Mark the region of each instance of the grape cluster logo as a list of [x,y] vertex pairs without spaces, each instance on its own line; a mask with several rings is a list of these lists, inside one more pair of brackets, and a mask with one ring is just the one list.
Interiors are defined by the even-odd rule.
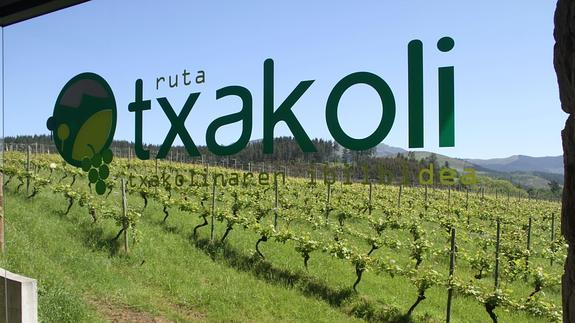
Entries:
[[117,112],[115,99],[110,86],[102,77],[94,73],[82,73],[69,80],[61,91],[56,101],[53,114],[47,121],[47,128],[52,131],[52,135],[56,148],[65,161],[71,165],[82,168],[87,173],[90,184],[95,184],[95,189],[98,194],[103,195],[106,189],[105,181],[109,175],[109,165],[113,159],[113,154],[109,147],[112,142],[117,122]]

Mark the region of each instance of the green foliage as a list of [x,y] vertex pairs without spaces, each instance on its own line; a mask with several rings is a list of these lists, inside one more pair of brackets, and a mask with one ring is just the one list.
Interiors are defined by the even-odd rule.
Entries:
[[[360,292],[371,289],[361,275],[377,276],[376,280],[391,278],[405,283],[409,300],[418,299],[409,312],[418,304],[416,314],[434,297],[432,293],[453,287],[457,294],[496,311],[516,311],[546,320],[555,320],[558,314],[556,289],[558,285],[557,273],[565,253],[565,243],[556,231],[551,242],[549,222],[559,209],[558,203],[521,199],[517,196],[470,193],[430,189],[425,202],[422,188],[400,188],[392,186],[374,185],[371,200],[364,185],[343,185],[331,188],[329,203],[324,185],[309,186],[304,180],[288,179],[287,185],[278,187],[278,202],[276,208],[274,187],[255,185],[216,187],[216,195],[212,197],[212,187],[184,185],[163,182],[156,187],[141,185],[128,185],[129,202],[125,215],[121,207],[120,193],[117,189],[107,198],[87,189],[87,185],[72,185],[73,181],[59,183],[57,179],[76,177],[85,182],[90,179],[68,167],[49,167],[57,161],[50,155],[34,161],[43,171],[36,173],[22,171],[19,156],[9,156],[3,169],[5,176],[17,178],[21,182],[27,178],[45,194],[69,203],[65,213],[70,220],[85,210],[91,216],[92,230],[104,227],[115,233],[100,235],[98,245],[113,249],[123,242],[110,242],[110,236],[128,229],[133,253],[145,255],[148,251],[140,244],[156,237],[153,232],[149,237],[139,228],[150,224],[158,213],[164,213],[164,231],[174,234],[182,234],[198,244],[213,216],[218,242],[213,239],[208,242],[209,256],[214,259],[222,248],[231,266],[241,266],[236,252],[226,251],[241,240],[252,249],[255,242],[257,252],[266,254],[266,260],[250,258],[251,266],[267,266],[266,275],[277,274],[268,262],[268,258],[290,258],[288,268],[302,268],[301,262],[289,257],[303,258],[303,270],[310,273],[323,262],[330,262],[333,268],[343,268],[337,283],[347,287],[360,285]],[[116,159],[106,182],[117,182],[109,188],[117,188],[119,179],[128,177],[132,171],[140,176],[141,181],[153,169],[149,162]],[[396,310],[383,311],[373,302],[356,295],[353,306],[345,311],[361,318],[374,319],[396,316]],[[490,282],[494,274],[495,223],[498,218],[503,229],[500,247],[500,277],[503,287],[494,291]],[[446,265],[450,256],[449,243],[450,233],[453,228],[457,229],[455,278],[449,281]],[[160,163],[159,172],[173,176],[185,173],[196,166]],[[526,213],[533,218],[533,237],[532,250],[525,249]],[[142,197],[163,211],[141,208]],[[17,192],[18,181],[9,187]],[[217,169],[218,173],[229,174],[229,170]],[[182,223],[193,226],[184,230]],[[329,274],[321,276],[333,280]],[[167,225],[168,214],[173,214]],[[528,256],[532,267],[526,262]],[[402,304],[405,313],[408,307]]]

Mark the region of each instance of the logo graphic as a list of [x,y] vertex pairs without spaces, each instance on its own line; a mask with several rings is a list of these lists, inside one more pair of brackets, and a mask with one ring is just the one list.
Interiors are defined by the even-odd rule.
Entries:
[[117,122],[117,112],[115,99],[109,84],[99,75],[92,73],[82,73],[69,80],[61,91],[57,99],[52,116],[47,121],[47,128],[52,131],[53,140],[58,151],[65,161],[71,165],[82,168],[87,173],[90,184],[95,184],[96,193],[103,195],[107,187],[105,181],[109,175],[109,165],[113,158],[113,154],[109,147],[112,142]]

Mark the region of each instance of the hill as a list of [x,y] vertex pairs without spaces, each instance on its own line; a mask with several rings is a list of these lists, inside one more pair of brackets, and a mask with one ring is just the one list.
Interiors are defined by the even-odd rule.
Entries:
[[379,144],[376,148],[376,157],[384,157],[397,155],[398,153],[403,154],[407,152],[406,150],[401,148],[397,147],[390,146],[382,143],[383,144]]
[[563,174],[563,156],[539,157],[534,157],[522,155],[515,155],[505,158],[483,159],[467,159],[467,161],[473,164],[478,165],[491,170],[502,172],[539,172],[555,174]]

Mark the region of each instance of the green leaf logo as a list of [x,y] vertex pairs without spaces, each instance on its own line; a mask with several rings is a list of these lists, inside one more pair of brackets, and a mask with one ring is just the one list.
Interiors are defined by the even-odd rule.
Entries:
[[94,73],[82,73],[69,80],[61,91],[57,99],[52,116],[47,121],[47,128],[52,131],[52,135],[57,149],[66,162],[73,166],[80,167],[89,174],[90,183],[96,184],[96,190],[97,194],[103,194],[105,190],[104,180],[109,176],[109,169],[107,165],[112,162],[113,155],[109,147],[113,140],[117,119],[117,112],[115,99],[109,84],[100,76]]

